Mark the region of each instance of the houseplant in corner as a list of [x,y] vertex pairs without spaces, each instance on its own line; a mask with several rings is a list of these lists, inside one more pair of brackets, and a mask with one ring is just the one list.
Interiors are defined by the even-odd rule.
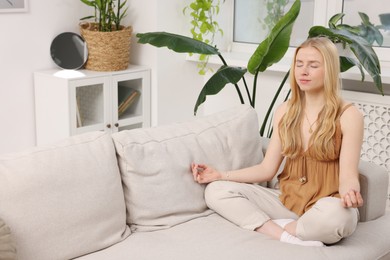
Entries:
[[127,0],[123,1],[119,0],[79,0],[83,3],[93,8],[95,13],[93,15],[82,18],[83,21],[93,19],[91,22],[80,22],[80,28],[81,34],[86,41],[89,53],[87,62],[85,67],[87,69],[99,71],[114,71],[126,69],[129,65],[130,47],[130,42],[132,30],[132,26],[125,26],[121,25],[121,21],[125,17],[127,10]]
[[[167,47],[175,52],[184,53],[195,53],[211,55],[217,55],[221,60],[223,64],[218,71],[213,74],[203,87],[199,95],[194,110],[195,115],[198,108],[206,100],[206,96],[218,94],[223,88],[229,84],[234,85],[241,103],[245,103],[242,93],[237,83],[242,80],[249,104],[254,108],[259,73],[264,71],[270,66],[282,59],[288,48],[293,25],[300,11],[300,1],[296,0],[290,9],[277,23],[273,28],[265,40],[260,43],[248,62],[247,68],[228,66],[224,58],[217,48],[200,41],[183,36],[162,32],[157,32],[137,34],[139,43],[148,43],[157,47]],[[318,26],[314,26],[310,29],[308,37],[325,36],[329,38],[334,42],[340,43],[351,50],[356,59],[349,57],[340,56],[341,66],[341,72],[345,71],[356,65],[360,69],[363,81],[364,77],[363,67],[372,77],[375,85],[381,93],[383,93],[380,72],[381,74],[379,60],[371,45],[361,36],[343,27],[335,24],[343,17],[343,14],[337,14],[329,20],[329,28]],[[288,71],[276,92],[275,97],[271,102],[269,109],[263,122],[260,131],[260,135],[264,137],[266,126],[270,127],[271,123],[270,114],[277,98],[288,77],[289,73]],[[245,77],[246,71],[254,75],[254,82],[251,91],[246,83]],[[272,129],[266,135],[272,134]]]
[[[219,33],[223,36],[223,31],[220,27],[218,23],[215,19],[215,16],[219,14],[220,8],[221,0],[193,0],[190,4],[183,9],[183,13],[185,14],[189,13],[191,19],[190,21],[191,27],[190,31],[193,39],[199,40],[211,45],[213,45],[216,34]],[[209,56],[204,54],[199,54],[199,60],[198,67],[200,75],[205,75],[206,71],[209,70],[207,67]]]

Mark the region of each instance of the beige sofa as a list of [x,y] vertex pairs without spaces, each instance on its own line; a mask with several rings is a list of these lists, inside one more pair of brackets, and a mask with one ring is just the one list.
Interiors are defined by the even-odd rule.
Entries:
[[68,259],[91,260],[99,259],[110,260],[134,260],[241,259],[351,259],[355,260],[390,259],[390,215],[385,213],[388,176],[384,169],[369,163],[361,162],[360,169],[362,174],[362,189],[365,199],[365,205],[360,211],[362,221],[353,235],[334,245],[322,248],[297,246],[279,242],[257,233],[239,228],[208,209],[203,198],[204,186],[193,182],[189,167],[192,161],[208,163],[222,170],[240,168],[259,163],[262,159],[267,142],[259,137],[257,115],[249,106],[243,105],[232,109],[191,121],[153,128],[124,131],[111,135],[100,132],[93,132],[72,137],[50,146],[36,148],[20,153],[0,156],[0,220],[0,259],[12,259],[15,249],[19,260],[45,260]]

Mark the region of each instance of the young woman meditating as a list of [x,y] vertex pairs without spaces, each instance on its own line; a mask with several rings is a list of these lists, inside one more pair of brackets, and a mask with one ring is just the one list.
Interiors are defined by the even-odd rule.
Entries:
[[[357,108],[340,97],[340,71],[339,56],[335,45],[325,37],[310,38],[296,49],[290,73],[291,98],[276,109],[273,122],[274,131],[264,159],[260,164],[247,168],[222,172],[207,165],[195,163],[191,165],[194,180],[201,184],[209,183],[205,191],[206,202],[209,207],[228,220],[243,228],[259,232],[284,242],[307,246],[322,246],[334,243],[352,234],[356,228],[359,216],[357,208],[363,205],[358,176],[358,165],[362,143],[364,126],[362,114]],[[272,189],[253,184],[272,180],[284,159],[286,159],[284,169],[278,177],[280,190]]]

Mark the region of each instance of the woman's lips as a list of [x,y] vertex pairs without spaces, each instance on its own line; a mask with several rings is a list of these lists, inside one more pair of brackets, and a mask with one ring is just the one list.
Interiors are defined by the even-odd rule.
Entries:
[[306,84],[311,81],[307,79],[299,79],[299,82],[302,84]]

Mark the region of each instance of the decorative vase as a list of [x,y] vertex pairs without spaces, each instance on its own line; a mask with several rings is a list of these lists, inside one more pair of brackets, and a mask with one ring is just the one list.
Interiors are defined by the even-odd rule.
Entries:
[[115,71],[127,69],[129,64],[130,54],[130,46],[132,30],[132,26],[125,27],[121,26],[120,30],[117,30],[109,32],[104,32],[98,31],[98,23],[80,23],[80,29],[81,35],[84,39],[87,45],[88,51],[88,59],[84,67],[89,70],[100,71]]

